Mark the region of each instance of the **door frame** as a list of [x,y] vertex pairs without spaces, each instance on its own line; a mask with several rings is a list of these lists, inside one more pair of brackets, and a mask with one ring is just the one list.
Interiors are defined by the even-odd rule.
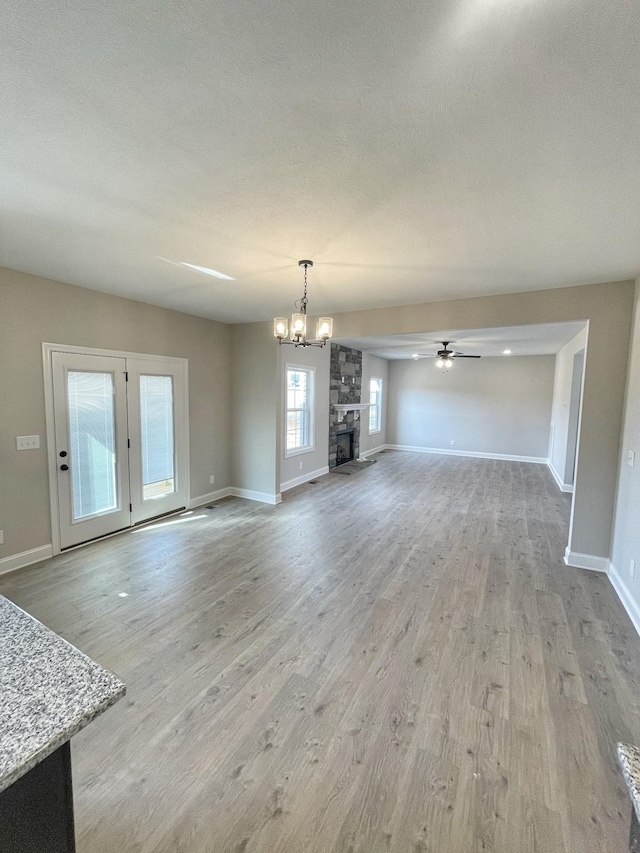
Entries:
[[[121,351],[72,345],[65,345],[43,342],[42,348],[45,408],[45,432],[47,449],[52,546],[52,555],[62,553],[59,526],[59,508],[57,482],[57,466],[58,462],[56,454],[52,356],[53,352],[61,352],[82,355],[116,357],[128,359],[169,362],[175,364],[177,368],[182,368],[182,380],[183,393],[180,407],[182,411],[182,430],[185,437],[185,446],[183,450],[185,461],[186,496],[190,500],[190,461],[188,359],[155,354]],[[133,525],[121,531],[106,535],[105,538],[133,529]],[[64,549],[64,554],[74,548],[83,546],[83,544]]]

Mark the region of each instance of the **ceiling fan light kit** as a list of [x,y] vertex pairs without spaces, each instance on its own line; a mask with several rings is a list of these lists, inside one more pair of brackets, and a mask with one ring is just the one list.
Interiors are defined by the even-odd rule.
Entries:
[[411,356],[415,360],[419,360],[423,358],[436,358],[436,367],[446,370],[453,366],[453,359],[458,358],[480,358],[480,355],[470,355],[448,349],[449,341],[442,342],[443,349],[439,350],[435,355],[415,353]]
[[292,315],[290,324],[285,317],[274,317],[274,335],[281,344],[293,345],[297,347],[306,347],[310,346],[323,347],[333,334],[333,319],[329,317],[319,317],[316,326],[316,337],[311,340],[307,339],[307,269],[313,267],[313,262],[309,260],[299,260],[298,265],[304,268],[304,290],[302,298],[294,304],[298,311]]

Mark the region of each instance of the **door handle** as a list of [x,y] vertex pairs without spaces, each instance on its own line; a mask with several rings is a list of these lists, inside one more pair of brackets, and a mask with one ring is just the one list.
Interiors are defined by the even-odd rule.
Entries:
[[67,464],[63,464],[60,466],[60,470],[65,471],[69,470],[69,466]]

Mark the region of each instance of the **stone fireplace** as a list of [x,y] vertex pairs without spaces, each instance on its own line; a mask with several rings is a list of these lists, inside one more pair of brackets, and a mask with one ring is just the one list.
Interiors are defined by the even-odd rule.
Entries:
[[352,411],[341,413],[334,409],[335,404],[359,404],[361,400],[362,366],[362,355],[361,351],[331,343],[330,383],[329,444],[329,471],[348,459],[342,457],[345,447],[345,438],[340,438],[343,449],[340,454],[340,461],[338,461],[338,435],[347,435],[346,451],[351,451],[351,459],[359,459],[360,413]]

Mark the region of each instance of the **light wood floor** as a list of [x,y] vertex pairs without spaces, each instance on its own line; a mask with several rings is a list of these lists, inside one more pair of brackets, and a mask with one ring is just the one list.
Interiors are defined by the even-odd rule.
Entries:
[[170,524],[117,537],[1,579],[0,591],[127,680],[128,697],[73,740],[78,853],[228,853],[606,853],[626,851],[630,806],[614,757],[617,739],[640,743],[640,642],[605,577],[564,566],[570,498],[559,492],[545,466],[387,451],[373,466],[353,476],[331,475],[287,493],[278,508],[231,499]]

